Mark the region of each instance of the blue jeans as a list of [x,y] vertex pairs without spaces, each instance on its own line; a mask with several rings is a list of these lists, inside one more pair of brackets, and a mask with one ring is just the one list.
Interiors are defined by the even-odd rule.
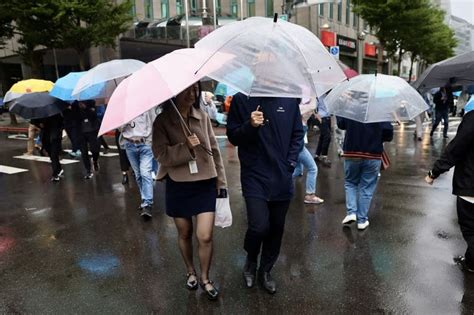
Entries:
[[152,170],[153,159],[153,155],[152,150],[150,145],[142,144],[135,144],[127,141],[125,144],[125,149],[129,160],[135,174],[137,184],[139,188],[141,196],[141,207],[150,206],[153,204],[153,181],[151,172]]
[[376,188],[378,176],[381,164],[381,160],[357,159],[346,159],[344,163],[345,177],[345,182],[346,204],[348,214],[356,214],[358,223],[363,223],[368,220],[368,212],[374,192]]
[[309,150],[305,146],[299,154],[298,158],[298,162],[293,174],[293,177],[298,176],[303,174],[304,168],[308,169],[307,170],[306,185],[306,194],[314,194],[316,191],[316,185],[318,170],[317,166]]

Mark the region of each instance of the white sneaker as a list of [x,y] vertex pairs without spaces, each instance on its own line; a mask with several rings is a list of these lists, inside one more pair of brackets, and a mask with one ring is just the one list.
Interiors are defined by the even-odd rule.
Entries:
[[356,222],[357,218],[358,217],[354,214],[350,214],[348,215],[343,219],[342,224],[347,225],[345,224],[350,224]]
[[358,230],[364,230],[369,226],[369,222],[368,220],[363,223],[358,223],[357,226]]

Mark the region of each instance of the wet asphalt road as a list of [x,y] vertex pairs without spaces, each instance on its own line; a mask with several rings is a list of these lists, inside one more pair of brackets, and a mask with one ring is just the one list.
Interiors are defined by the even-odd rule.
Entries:
[[[225,139],[219,139],[226,166],[234,219],[233,227],[215,230],[215,254],[211,277],[222,290],[218,302],[209,302],[201,290],[188,292],[184,287],[186,272],[177,247],[177,233],[172,220],[164,214],[163,183],[156,182],[154,216],[152,222],[141,222],[136,209],[140,198],[135,183],[123,186],[117,157],[100,158],[101,172],[90,181],[82,180],[83,171],[80,163],[64,165],[65,179],[58,184],[51,184],[49,163],[12,159],[25,151],[26,142],[19,140],[7,140],[5,134],[0,134],[0,164],[23,168],[30,171],[11,175],[0,174],[0,313],[51,313],[58,314],[81,313],[140,314],[161,313],[165,314],[202,313],[250,314],[263,313],[357,313],[470,314],[474,313],[474,275],[465,275],[452,261],[453,257],[464,253],[465,247],[456,221],[455,200],[450,188],[452,172],[439,178],[432,188],[423,182],[424,174],[447,143],[438,132],[431,142],[426,135],[422,143],[414,141],[411,128],[397,128],[394,142],[386,146],[392,161],[391,168],[383,173],[369,214],[370,227],[361,233],[355,229],[342,229],[340,222],[345,214],[342,160],[337,158],[335,142],[331,144],[332,168],[319,167],[317,194],[326,200],[322,206],[303,205],[304,178],[296,179],[296,194],[287,217],[286,231],[280,258],[273,271],[278,287],[278,293],[272,297],[259,288],[245,289],[241,276],[245,255],[242,246],[246,223],[240,190],[239,167],[236,151]],[[314,149],[315,135],[310,132],[310,146]]]

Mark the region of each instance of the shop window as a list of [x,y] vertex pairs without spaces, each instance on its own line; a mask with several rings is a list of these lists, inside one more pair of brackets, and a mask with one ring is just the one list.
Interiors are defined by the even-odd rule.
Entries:
[[269,17],[273,17],[274,13],[274,1],[272,0],[266,0],[266,16]]
[[180,15],[184,13],[182,0],[176,0],[176,15]]
[[168,18],[169,16],[169,0],[161,0],[161,12],[162,18]]
[[147,19],[153,19],[153,4],[152,0],[146,0],[144,1],[145,17]]
[[231,5],[231,16],[234,17],[234,18],[238,16],[238,7],[237,0],[232,0]]
[[248,16],[251,17],[256,15],[255,8],[255,0],[248,0]]

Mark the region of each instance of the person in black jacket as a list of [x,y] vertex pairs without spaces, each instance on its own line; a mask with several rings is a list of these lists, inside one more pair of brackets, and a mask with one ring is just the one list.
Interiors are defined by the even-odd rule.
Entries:
[[42,144],[43,148],[48,154],[51,160],[52,172],[52,176],[51,181],[56,182],[60,181],[60,177],[63,173],[63,171],[60,162],[60,157],[62,136],[63,124],[63,116],[60,114],[58,114],[53,116],[45,118],[33,120],[31,123],[42,129]]
[[247,259],[244,269],[244,279],[248,288],[255,284],[258,256],[261,254],[259,270],[259,280],[268,292],[272,294],[276,292],[276,286],[270,272],[279,255],[284,228],[285,218],[293,193],[293,187],[292,174],[297,163],[299,153],[303,146],[303,140],[304,134],[299,107],[300,99],[290,98],[249,97],[239,93],[233,97],[227,121],[227,135],[230,142],[238,148],[238,153],[241,166],[241,183],[247,209],[248,226],[243,247],[247,252]]
[[345,182],[346,203],[347,213],[346,217],[343,219],[342,224],[347,225],[357,221],[357,228],[362,231],[369,226],[368,213],[374,192],[376,188],[378,175],[380,170],[383,150],[383,142],[387,142],[393,140],[393,127],[390,122],[368,123],[363,123],[345,118],[337,117],[337,122],[338,128],[346,131],[343,147]]
[[79,107],[79,111],[81,135],[80,139],[81,143],[81,156],[86,172],[85,179],[91,179],[93,176],[89,154],[89,148],[91,150],[94,169],[97,173],[99,170],[98,160],[100,151],[100,145],[97,137],[100,125],[96,112],[95,104],[95,100],[87,100],[85,101],[79,101],[78,105]]
[[453,105],[453,97],[451,89],[446,87],[442,87],[434,96],[433,101],[435,105],[435,120],[433,124],[432,129],[430,133],[430,137],[433,137],[434,132],[438,126],[442,119],[444,123],[443,134],[443,138],[449,138],[447,134],[449,126],[449,110],[452,103]]
[[[453,188],[452,193],[457,196],[457,207],[458,221],[463,236],[467,244],[467,249],[465,255],[454,259],[467,271],[474,272],[474,111],[468,111],[458,128],[455,138],[448,144],[440,158],[435,162],[433,167],[425,178],[426,183],[432,184],[437,177],[454,167]],[[466,106],[465,110],[470,110]]]

